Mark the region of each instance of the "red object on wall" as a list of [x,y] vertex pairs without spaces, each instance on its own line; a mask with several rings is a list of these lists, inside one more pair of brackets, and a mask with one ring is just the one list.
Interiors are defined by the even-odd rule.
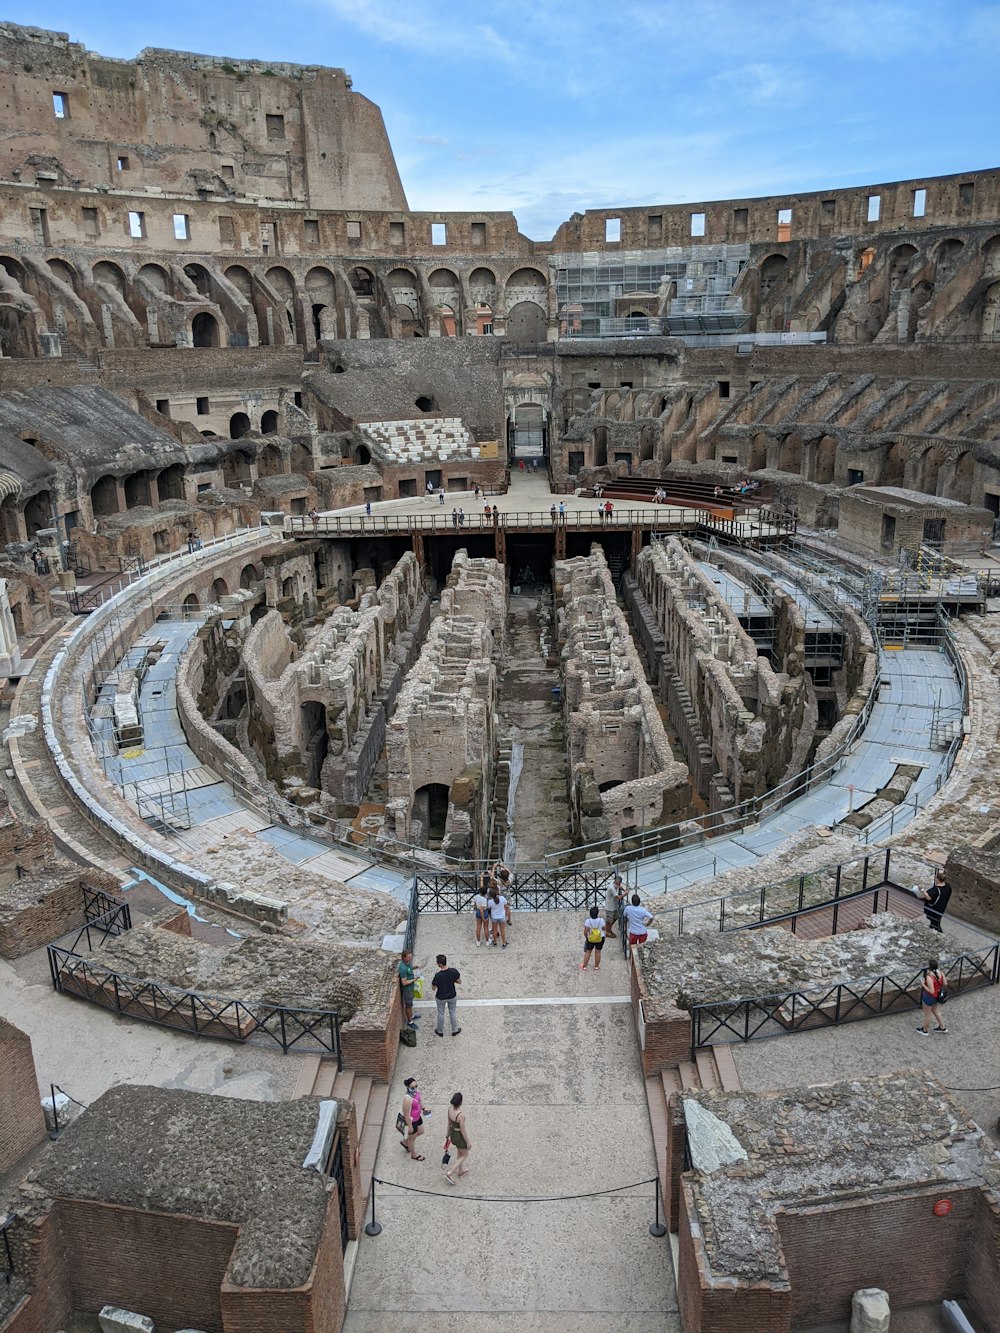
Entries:
[[938,1199],[933,1206],[933,1212],[936,1217],[947,1217],[952,1211],[953,1205],[950,1199]]

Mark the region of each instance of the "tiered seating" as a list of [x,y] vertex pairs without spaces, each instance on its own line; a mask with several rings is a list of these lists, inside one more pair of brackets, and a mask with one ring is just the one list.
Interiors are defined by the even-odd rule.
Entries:
[[623,500],[640,500],[652,502],[656,491],[662,488],[666,493],[666,503],[709,508],[734,508],[756,507],[766,500],[769,490],[763,486],[754,493],[743,496],[735,494],[724,485],[721,497],[714,494],[716,482],[667,476],[662,478],[629,477],[617,479],[604,484],[603,495],[616,503]]
[[421,463],[439,461],[467,453],[476,442],[459,418],[443,417],[430,419],[373,422],[364,424],[361,429],[379,452],[395,463]]

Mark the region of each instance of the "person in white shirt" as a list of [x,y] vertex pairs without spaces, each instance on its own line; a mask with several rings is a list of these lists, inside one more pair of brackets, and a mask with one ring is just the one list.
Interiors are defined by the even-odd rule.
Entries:
[[493,886],[493,879],[487,870],[480,874],[477,890],[473,898],[473,906],[475,921],[475,943],[478,948],[483,941],[488,944],[490,939],[490,923],[489,900],[488,895]]
[[653,920],[653,914],[641,905],[639,894],[634,893],[629,904],[624,909],[623,914],[628,931],[629,945],[644,944],[647,940],[649,923]]
[[506,927],[509,916],[509,910],[506,897],[501,895],[498,888],[494,887],[489,902],[489,908],[492,932],[492,946],[496,946],[498,938],[502,941],[502,948],[507,948]]
[[600,970],[601,954],[606,933],[606,921],[600,914],[598,904],[595,903],[583,925],[584,945],[583,961],[579,965],[579,970],[586,970],[591,954],[595,957],[595,971]]

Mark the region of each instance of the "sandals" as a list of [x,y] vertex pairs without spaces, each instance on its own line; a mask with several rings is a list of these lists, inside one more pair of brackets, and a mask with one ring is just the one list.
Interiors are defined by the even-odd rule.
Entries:
[[447,1172],[445,1172],[446,1179],[448,1180],[451,1185],[456,1185],[456,1180]]
[[425,1161],[426,1159],[424,1155],[414,1155],[412,1159],[419,1162]]

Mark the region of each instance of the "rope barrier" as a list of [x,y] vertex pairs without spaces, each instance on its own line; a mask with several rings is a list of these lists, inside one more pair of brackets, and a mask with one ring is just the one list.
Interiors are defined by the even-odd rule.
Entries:
[[654,1177],[603,1190],[560,1196],[487,1196],[457,1195],[452,1192],[432,1191],[374,1177],[373,1183],[431,1197],[456,1198],[471,1201],[499,1203],[523,1203],[572,1201],[606,1196],[657,1182],[658,1178]]

